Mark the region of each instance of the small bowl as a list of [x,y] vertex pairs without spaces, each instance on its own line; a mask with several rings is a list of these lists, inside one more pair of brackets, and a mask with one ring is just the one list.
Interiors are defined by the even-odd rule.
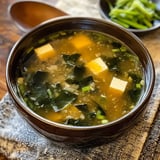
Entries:
[[[117,0],[99,0],[99,8],[101,16],[108,21],[108,20],[111,21],[112,21],[109,16],[110,8],[107,2],[107,1],[110,2],[114,7],[114,5],[116,1]],[[144,33],[149,32],[153,30],[158,29],[160,26],[160,20],[156,20],[153,22],[153,26],[151,28],[145,29],[130,29],[130,28],[126,30],[133,32],[134,33],[140,34],[138,33]],[[157,4],[157,9],[160,10],[160,1],[158,0],[152,0],[153,2]]]
[[[155,76],[155,71],[153,63],[149,53],[142,43],[140,39],[133,34],[127,31],[123,28],[117,25],[107,21],[93,18],[75,17],[63,17],[61,18],[53,19],[46,22],[38,26],[22,37],[14,46],[10,52],[8,59],[6,70],[6,80],[9,93],[18,111],[27,122],[42,134],[49,138],[60,142],[64,142],[68,144],[89,144],[90,141],[98,143],[102,142],[109,141],[115,138],[119,135],[125,132],[128,128],[132,127],[141,115],[145,109],[151,95],[154,86]],[[17,90],[15,77],[16,71],[16,67],[18,62],[21,57],[24,50],[29,47],[32,42],[47,35],[52,32],[56,32],[62,30],[72,29],[91,30],[96,31],[107,34],[117,39],[125,44],[138,56],[142,64],[143,68],[145,84],[144,90],[136,106],[129,113],[122,117],[110,123],[96,126],[92,126],[82,127],[65,125],[53,122],[41,117],[35,113],[28,107],[24,103],[19,96]]]

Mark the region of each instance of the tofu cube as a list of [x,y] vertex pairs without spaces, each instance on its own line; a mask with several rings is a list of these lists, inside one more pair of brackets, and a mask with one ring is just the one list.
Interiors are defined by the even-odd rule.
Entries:
[[93,60],[86,64],[86,66],[93,74],[97,75],[102,72],[109,69],[108,68],[107,66],[100,57],[98,58],[97,58]]
[[93,60],[86,64],[86,66],[93,74],[97,75],[102,72],[109,69],[108,68],[107,66],[101,58],[99,58],[101,57],[97,58]]
[[53,47],[52,48],[51,44],[47,43],[49,44],[42,45],[44,46],[39,47],[34,50],[38,58],[43,61],[44,60],[46,60],[54,56],[55,55],[55,51]]
[[80,49],[84,47],[88,46],[92,44],[92,41],[89,39],[90,38],[82,34],[79,34],[75,36],[71,39],[70,40],[70,41],[72,44],[76,49]]
[[122,80],[115,77],[114,76],[111,82],[110,87],[110,88],[119,93],[123,93],[125,90],[128,83],[127,81]]

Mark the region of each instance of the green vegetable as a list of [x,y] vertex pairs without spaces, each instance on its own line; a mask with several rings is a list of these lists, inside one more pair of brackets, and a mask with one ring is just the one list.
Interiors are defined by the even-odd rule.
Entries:
[[86,104],[78,104],[74,106],[77,107],[80,111],[85,112],[83,113],[89,112],[88,107],[88,105]]
[[73,93],[66,90],[62,90],[59,96],[54,99],[54,104],[52,104],[52,106],[55,112],[57,112],[64,109],[65,107],[73,102],[77,99],[77,95]]
[[100,122],[103,124],[105,124],[109,122],[107,119],[104,119]]
[[82,87],[82,92],[87,92],[91,91],[91,86],[90,85]]
[[78,80],[82,79],[83,75],[84,76],[86,69],[84,66],[85,65],[78,65],[80,66],[75,66],[73,70],[73,73],[74,77]]
[[136,103],[141,93],[141,88],[135,88],[130,90],[129,89],[128,94],[131,99],[133,103]]
[[72,119],[68,119],[63,123],[67,125],[80,126],[89,126],[90,125],[87,121],[79,119],[75,120],[77,119],[74,119],[70,118]]
[[95,111],[90,111],[89,109],[90,107],[86,104],[78,104],[74,107],[76,107],[81,111],[82,111],[85,117],[85,119],[76,119],[70,118],[65,121],[64,124],[78,126],[89,126],[94,124],[94,121],[100,120],[99,121],[100,124],[105,124],[109,122],[106,118],[106,114],[102,108],[99,104],[93,101],[93,102],[92,106],[93,104],[95,108]]
[[82,79],[78,82],[79,87],[82,88],[89,85],[94,82],[93,77],[91,76],[87,76],[89,77],[86,77]]
[[83,79],[84,74],[86,69],[85,68],[82,64],[81,66],[75,66],[71,71],[68,76],[66,80],[67,83],[72,84],[78,84],[81,79]]
[[120,65],[121,59],[118,57],[115,57],[111,58],[105,58],[104,60],[108,67],[111,72],[120,73],[121,73]]
[[107,0],[106,1],[109,5],[110,9],[109,16],[111,19],[113,21],[121,25],[126,28],[145,29],[152,27],[152,25],[153,21],[159,19],[160,21],[160,14],[157,9],[155,3],[149,0],[117,0],[114,6]]
[[129,77],[131,77],[133,82],[132,87],[132,89],[128,90],[128,94],[131,99],[133,103],[136,103],[140,95],[142,90],[142,86],[141,83],[142,79],[141,76],[134,73],[129,73]]
[[38,72],[28,74],[26,79],[27,80],[18,84],[20,91],[20,92],[24,98],[25,102],[29,105],[28,106],[34,110],[36,110],[36,108],[44,108],[47,110],[53,110],[56,112],[57,112],[63,109],[68,105],[75,101],[77,99],[77,95],[73,93],[62,88],[62,87],[59,83],[55,84],[50,84],[47,82],[46,81],[47,76],[48,78],[48,74],[47,72],[37,71]]
[[62,55],[64,60],[68,66],[75,66],[76,63],[80,56],[80,54],[76,53],[75,54],[69,55],[64,54]]
[[[90,86],[90,84],[94,82],[93,78],[92,76],[84,77],[85,69],[85,67],[83,66],[76,66],[73,68],[73,72],[70,73],[66,80],[67,83],[71,84],[75,84],[79,86],[79,89],[82,89],[83,88],[84,91],[85,89],[83,87]],[[93,88],[89,88],[92,89],[93,91]]]
[[33,75],[32,79],[32,83],[34,83],[31,85],[40,85],[45,82],[45,81],[49,74],[48,72],[38,71]]

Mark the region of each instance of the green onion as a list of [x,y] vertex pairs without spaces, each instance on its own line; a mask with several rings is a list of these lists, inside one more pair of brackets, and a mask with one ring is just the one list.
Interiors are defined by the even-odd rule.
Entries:
[[109,122],[107,119],[104,119],[100,122],[103,124],[105,124]]
[[47,92],[49,96],[49,98],[53,98],[53,96],[51,90],[52,89],[47,89]]
[[149,0],[117,0],[114,6],[109,2],[106,0],[106,3],[108,3],[110,10],[109,15],[112,21],[116,22],[117,23],[126,28],[145,29],[152,27],[153,24],[152,24],[154,20],[160,20],[160,14],[158,11],[155,3]]
[[97,119],[100,120],[104,120],[105,118],[104,114],[103,116],[100,110],[98,110],[96,116]]
[[41,44],[45,43],[47,41],[45,40],[47,39],[43,38],[39,40],[38,43]]
[[113,51],[112,52],[116,53],[121,51],[120,50],[119,48],[115,48],[111,50]]
[[96,115],[96,118],[99,120],[104,120],[105,118],[105,116],[101,115]]
[[138,83],[135,85],[137,86],[135,87],[140,89],[141,88],[141,84],[139,83]]
[[35,47],[29,47],[26,51],[27,54],[31,52],[34,48]]
[[82,87],[82,92],[89,92],[91,90],[91,86],[89,84],[88,86]]

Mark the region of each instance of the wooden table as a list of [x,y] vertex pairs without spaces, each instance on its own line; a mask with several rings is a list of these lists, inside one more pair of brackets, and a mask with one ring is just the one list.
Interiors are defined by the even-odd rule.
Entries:
[[[24,33],[22,32],[18,29],[10,18],[8,14],[8,7],[11,2],[14,2],[11,0],[0,0],[0,100],[6,94],[7,90],[5,79],[5,70],[7,58],[9,54],[9,52],[13,45]],[[153,59],[155,66],[156,66],[159,64],[160,60],[160,29],[158,29],[156,30],[151,32],[140,36],[139,37],[143,42],[146,47],[149,51]],[[147,150],[150,145],[150,143],[154,143],[154,141],[150,141],[150,139],[155,139],[151,136],[155,135],[152,133],[155,129],[157,132],[157,127],[160,126],[160,113],[158,112],[151,132],[147,142],[145,144],[143,153],[144,157],[150,154],[154,154],[155,150],[160,149],[160,144],[158,144],[158,146],[155,146],[156,148],[157,149],[151,148],[151,152],[147,152]],[[159,130],[157,134],[158,142],[160,143],[160,132]],[[0,152],[0,159],[3,159],[1,154]],[[158,153],[160,153],[159,150]]]
[[11,22],[9,15],[8,17],[8,7],[12,0],[1,0],[0,3],[0,99],[4,96],[7,91],[5,80],[5,70],[6,62],[9,52],[13,45],[20,37],[23,33],[18,30],[15,25],[12,20]]

